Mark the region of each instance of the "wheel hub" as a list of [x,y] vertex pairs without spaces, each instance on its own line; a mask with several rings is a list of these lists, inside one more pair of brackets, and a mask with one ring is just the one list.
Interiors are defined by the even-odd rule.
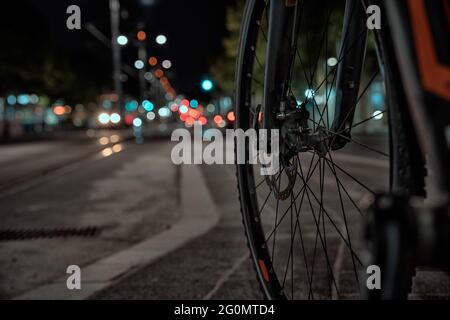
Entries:
[[286,111],[283,111],[277,114],[277,119],[280,123],[282,143],[281,146],[281,153],[289,158],[295,156],[299,153],[303,152],[314,151],[322,157],[326,155],[330,149],[329,142],[331,140],[331,136],[328,130],[324,126],[319,126],[314,130],[309,127],[310,113],[306,108],[306,104],[297,105],[296,99],[291,98]]

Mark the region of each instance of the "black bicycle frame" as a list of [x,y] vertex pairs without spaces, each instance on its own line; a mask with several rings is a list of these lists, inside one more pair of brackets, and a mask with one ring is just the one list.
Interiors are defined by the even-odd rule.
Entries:
[[[395,43],[394,47],[402,80],[403,85],[408,101],[408,108],[412,116],[416,132],[419,140],[422,153],[427,154],[436,176],[432,180],[439,195],[433,195],[447,203],[450,203],[450,101],[426,90],[421,82],[417,48],[414,48],[415,37],[412,26],[414,22],[408,13],[408,1],[385,1],[384,4],[389,22],[392,39]],[[450,50],[450,24],[447,20],[434,13],[427,12],[429,21],[424,23],[432,23],[434,27],[433,32],[435,50],[440,60],[442,60],[442,56],[448,57]],[[430,10],[433,4],[440,5],[432,1],[423,1],[425,6],[430,5],[426,9]],[[439,61],[444,65],[450,65],[447,61]],[[429,18],[431,14],[433,18]]]
[[[362,4],[360,0],[346,0],[346,4],[343,29],[344,37],[341,44],[337,74],[337,92],[336,109],[331,131],[341,133],[333,141],[333,149],[341,148],[349,141],[350,133],[353,122],[359,91],[361,77],[365,56],[367,34],[366,21]],[[266,59],[267,65],[265,76],[264,107],[264,127],[273,127],[273,115],[276,110],[273,108],[283,108],[282,102],[287,98],[286,83],[289,77],[288,73],[295,57],[297,42],[296,33],[299,27],[299,16],[301,8],[300,0],[275,0],[270,2],[270,13],[268,39],[268,47]],[[288,32],[293,32],[292,36]],[[280,65],[285,67],[280,69]]]
[[332,149],[340,149],[350,140],[345,138],[346,136],[350,137],[356,107],[358,100],[362,70],[364,64],[367,35],[366,19],[363,6],[359,0],[347,0],[345,10],[343,30],[343,37],[338,61],[339,61],[337,73],[336,92],[336,102],[334,119],[331,129],[332,132],[340,133],[333,142]]

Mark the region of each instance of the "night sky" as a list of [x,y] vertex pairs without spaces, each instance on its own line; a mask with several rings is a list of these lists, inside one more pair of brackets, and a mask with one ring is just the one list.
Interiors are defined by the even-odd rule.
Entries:
[[[189,94],[196,91],[202,78],[208,71],[208,61],[221,51],[221,40],[225,33],[225,6],[231,0],[120,0],[123,13],[121,24],[121,34],[135,34],[138,25],[143,25],[148,36],[150,54],[163,59],[170,59],[173,64],[173,73],[169,80],[178,92]],[[72,4],[80,5],[82,12],[82,24],[91,23],[108,37],[110,36],[109,13],[109,0],[15,0],[13,1],[2,1],[0,15],[2,32],[13,33],[22,47],[30,51],[30,60],[34,48],[41,46],[54,48],[59,55],[63,55],[80,72],[98,84],[105,84],[104,89],[110,85],[112,72],[111,51],[85,30],[77,31],[69,31],[66,27],[66,8]],[[129,47],[123,50],[123,62],[132,66],[137,57],[136,49]],[[153,41],[160,32],[168,36],[168,43],[163,47],[158,47]],[[125,86],[128,91],[136,90],[136,79],[130,79]]]

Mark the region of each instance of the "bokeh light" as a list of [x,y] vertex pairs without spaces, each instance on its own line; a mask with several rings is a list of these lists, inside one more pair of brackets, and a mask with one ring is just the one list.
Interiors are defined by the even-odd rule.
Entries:
[[143,123],[141,119],[139,118],[135,118],[133,121],[133,126],[136,127],[141,127]]
[[142,104],[142,105],[145,110],[145,111],[149,112],[154,110],[154,104],[148,100],[144,100]]
[[[110,120],[110,115],[106,113],[102,113],[98,116],[98,120],[101,124],[105,124],[104,125],[109,123],[111,119]],[[59,115],[56,112],[55,110],[55,114]],[[55,108],[56,110],[56,107]]]
[[126,36],[122,35],[121,35],[117,37],[117,43],[122,46],[124,46],[128,44],[128,38]]
[[118,124],[121,120],[121,116],[117,113],[112,113],[110,117],[110,119],[111,123],[116,124]]
[[152,66],[156,66],[158,62],[157,58],[155,57],[150,57],[148,60],[149,65]]
[[145,41],[145,40],[147,36],[145,32],[141,30],[141,32],[140,30],[137,34],[137,39],[140,41]]
[[163,45],[167,43],[167,37],[164,35],[158,35],[156,38],[156,43],[160,45]]

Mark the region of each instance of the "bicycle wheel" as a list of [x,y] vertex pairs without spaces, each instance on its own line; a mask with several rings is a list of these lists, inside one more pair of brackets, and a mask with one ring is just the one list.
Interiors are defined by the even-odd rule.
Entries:
[[[343,137],[343,131],[332,129],[336,111],[336,81],[338,69],[347,55],[339,47],[346,35],[342,28],[346,7],[344,1],[307,0],[298,2],[284,18],[285,38],[280,44],[287,59],[279,59],[273,64],[265,64],[273,48],[267,44],[270,20],[269,8],[271,1],[251,0],[246,3],[239,47],[236,78],[236,129],[280,129],[280,172],[270,177],[260,176],[260,166],[248,163],[237,165],[237,178],[244,226],[253,263],[265,297],[271,299],[330,299],[359,297],[361,285],[365,285],[362,232],[365,215],[363,208],[366,195],[374,195],[377,191],[419,194],[423,193],[423,162],[413,147],[416,141],[409,116],[405,110],[397,73],[394,69],[390,45],[381,32],[368,37],[367,53],[350,136],[345,135],[345,147],[331,148],[333,142]],[[307,116],[293,121],[277,115],[286,110]],[[268,72],[278,75],[277,83],[265,84]],[[270,112],[265,109],[268,89],[273,91],[270,100],[272,108]],[[298,137],[304,133],[311,138]],[[373,130],[377,135],[368,135]]]

